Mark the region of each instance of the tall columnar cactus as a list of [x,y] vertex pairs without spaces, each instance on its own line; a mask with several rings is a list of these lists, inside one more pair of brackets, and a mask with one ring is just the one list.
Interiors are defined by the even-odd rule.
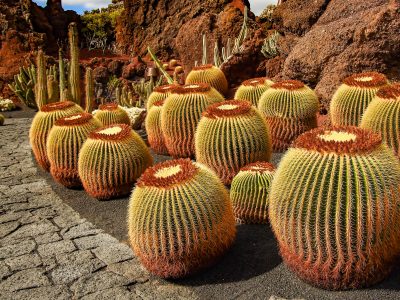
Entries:
[[48,103],[60,102],[60,97],[59,84],[57,80],[55,79],[54,75],[48,75],[47,78],[47,85],[48,99]]
[[94,116],[106,126],[108,125],[117,124],[126,124],[130,126],[131,126],[131,121],[126,111],[120,107],[115,103],[105,103],[107,104],[103,104],[99,105],[99,109],[96,111]]
[[116,124],[100,128],[90,133],[88,138],[83,145],[79,154],[78,169],[81,181],[86,192],[90,195],[101,200],[105,200],[124,196],[129,194],[136,180],[143,172],[148,167],[152,165],[153,160],[146,145],[139,135],[131,129],[131,127],[125,124]]
[[223,185],[213,172],[201,164],[193,162],[188,159],[181,159],[161,163],[151,168],[147,169],[139,180],[130,198],[128,217],[128,227],[131,246],[145,267],[151,272],[159,276],[167,278],[174,278],[183,277],[194,273],[215,263],[230,247],[234,241],[236,235],[235,222],[228,193]]
[[161,112],[161,124],[166,146],[170,155],[174,157],[193,157],[195,153],[194,141],[194,137],[197,125],[200,120],[202,112],[210,105],[214,103],[223,101],[224,99],[222,95],[208,84],[204,83],[188,85],[175,88],[170,96],[166,99]]
[[388,81],[385,75],[375,72],[367,72],[363,73],[355,74],[344,79],[342,84],[334,94],[330,106],[330,113],[332,124],[336,126],[359,126],[363,114],[367,107],[374,97],[379,89],[387,85]]
[[176,86],[177,85],[172,84],[171,85],[167,85],[161,86],[154,88],[153,92],[152,92],[147,100],[146,105],[147,110],[149,111],[155,102],[162,100],[165,100],[171,93]]
[[83,112],[82,108],[72,102],[68,101],[52,103],[42,106],[41,110],[36,114],[32,122],[29,134],[30,142],[35,158],[37,162],[44,170],[49,171],[50,166],[47,154],[46,145],[49,133],[51,129],[57,120],[63,117],[69,116],[78,113]]
[[59,52],[59,87],[60,97],[60,101],[64,101],[68,100],[65,97],[65,89],[69,88],[68,87],[68,86],[65,74],[65,66],[64,62],[62,49],[60,47]]
[[83,144],[86,140],[90,132],[103,126],[101,122],[96,119],[89,113],[80,113],[58,119],[48,135],[47,144],[47,154],[50,164],[50,172],[54,179],[58,182],[69,188],[74,188],[82,186],[78,173],[78,158],[79,152]]
[[69,84],[69,90],[71,94],[72,98],[71,100],[78,104],[82,103],[81,102],[81,97],[80,76],[79,53],[78,38],[78,34],[77,27],[76,23],[71,23],[69,26],[69,35],[70,57]]
[[218,68],[210,64],[207,65],[204,65],[196,67],[189,73],[186,79],[186,84],[201,83],[207,83],[224,95],[228,92],[228,83],[224,73]]
[[281,162],[277,170],[271,187],[269,216],[272,227],[278,241],[281,255],[288,266],[304,280],[320,287],[331,289],[342,289],[366,287],[382,280],[390,271],[400,250],[400,163],[389,148],[383,144],[380,135],[371,131],[354,127],[335,127],[331,128],[318,128],[303,134],[295,141]]
[[393,85],[381,88],[368,106],[362,118],[360,127],[370,129],[381,134],[384,142],[394,151],[396,155],[400,157],[400,84],[393,84]]
[[313,128],[317,127],[317,113],[319,109],[319,103],[318,98],[314,91],[300,81],[292,80],[288,80],[275,83],[268,89],[262,95],[259,102],[258,109],[263,113],[270,128],[273,148],[277,152],[283,152],[289,147],[293,140],[303,133]]
[[206,165],[215,171],[222,180],[224,184],[230,184],[233,178],[243,166],[259,161],[269,161],[272,153],[272,148],[268,126],[262,115],[247,101],[232,100],[214,104],[208,107],[200,121],[197,127],[195,138],[195,152],[197,161]]
[[93,112],[93,108],[95,101],[95,95],[94,84],[93,71],[89,66],[86,70],[85,79],[85,111],[89,113]]
[[244,81],[241,85],[237,90],[234,98],[238,100],[244,100],[249,101],[256,107],[257,107],[262,94],[273,84],[273,81],[268,78],[263,77],[265,78],[257,78],[251,79]]
[[270,189],[275,172],[275,168],[272,164],[265,162],[257,162],[248,165],[240,169],[240,172],[233,178],[230,191],[230,196],[233,206],[235,216],[238,223],[245,223],[249,224],[253,223],[264,224],[268,223],[268,215],[269,195]]
[[163,155],[168,154],[168,149],[166,148],[164,139],[161,126],[161,113],[162,107],[164,103],[164,99],[159,101],[154,102],[152,106],[148,112],[145,121],[145,126],[148,137],[148,141],[150,146],[154,151],[155,153]]
[[41,48],[38,52],[37,57],[37,77],[35,89],[35,93],[36,103],[38,108],[41,109],[42,106],[47,104],[48,102],[47,80],[46,69],[46,61],[44,53],[42,49]]

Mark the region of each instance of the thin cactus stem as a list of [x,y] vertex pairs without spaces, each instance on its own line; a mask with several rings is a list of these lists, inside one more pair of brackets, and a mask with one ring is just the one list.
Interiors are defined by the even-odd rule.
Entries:
[[80,75],[79,57],[78,36],[77,27],[76,23],[71,23],[69,26],[69,38],[71,58],[70,64],[69,81],[69,88],[72,98],[71,100],[79,105],[81,101]]
[[203,34],[202,39],[203,56],[202,59],[202,65],[206,65],[208,61],[207,58],[207,45],[206,34]]
[[65,75],[65,67],[63,57],[63,53],[61,47],[59,50],[59,79],[60,97],[60,101],[64,101],[68,100],[64,98],[63,99],[64,91],[67,87],[67,85]]
[[171,84],[175,81],[173,79],[164,68],[161,62],[154,53],[150,47],[148,47],[148,52],[151,57],[155,63],[157,67],[165,77],[167,80],[169,84]]
[[85,101],[85,111],[89,113],[93,112],[93,108],[95,100],[93,71],[89,66],[86,70],[85,79],[85,90],[86,94]]
[[46,61],[43,50],[40,49],[38,52],[37,59],[37,70],[38,68],[37,75],[36,96],[36,103],[39,109],[48,102],[47,82],[46,69]]

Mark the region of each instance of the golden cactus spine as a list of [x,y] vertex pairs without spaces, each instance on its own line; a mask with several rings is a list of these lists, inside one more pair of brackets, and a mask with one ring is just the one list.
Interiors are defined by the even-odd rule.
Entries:
[[90,195],[101,200],[106,200],[123,196],[128,195],[133,187],[134,183],[147,167],[152,166],[153,160],[147,147],[139,135],[135,132],[127,124],[115,124],[100,128],[90,133],[88,138],[81,148],[79,155],[78,168],[79,176],[86,192]]
[[33,119],[29,134],[30,142],[35,158],[37,162],[44,170],[49,171],[50,166],[47,154],[46,146],[48,135],[55,122],[60,118],[83,112],[82,108],[72,102],[68,101],[52,103],[42,106],[41,110],[37,113]]
[[269,216],[271,224],[279,245],[281,255],[288,266],[299,276],[306,281],[320,287],[330,289],[344,289],[365,287],[381,281],[386,277],[400,252],[400,163],[387,146],[383,144],[380,135],[371,131],[354,127],[336,127],[332,128],[318,128],[303,134],[294,143],[280,163],[271,187]]
[[128,227],[130,243],[134,251],[146,268],[151,272],[159,276],[169,278],[176,278],[190,275],[213,264],[227,251],[234,241],[236,234],[235,222],[228,193],[222,183],[213,172],[201,164],[193,162],[188,159],[180,159],[161,163],[145,171],[132,194],[130,200],[128,214]]
[[224,184],[230,184],[233,178],[239,171],[243,167],[251,163],[259,161],[269,161],[272,153],[272,149],[269,131],[267,124],[263,117],[251,103],[247,101],[230,100],[214,104],[208,107],[200,121],[197,127],[195,139],[196,160],[213,169],[222,180]]
[[263,77],[264,78],[255,78],[244,81],[241,85],[237,90],[234,98],[237,100],[244,100],[249,101],[256,107],[258,107],[258,104],[261,97],[264,92],[274,83],[271,79]]
[[38,52],[37,57],[37,77],[35,89],[35,94],[36,102],[37,106],[40,110],[42,106],[47,104],[48,102],[47,80],[46,69],[46,61],[44,53],[42,49],[41,48]]
[[265,162],[257,162],[248,165],[240,169],[240,172],[233,178],[230,191],[230,196],[232,203],[235,217],[238,223],[253,224],[251,223],[264,224],[268,223],[268,216],[269,194],[270,189],[276,168],[272,164]]
[[78,158],[79,152],[83,144],[86,140],[90,132],[94,131],[102,126],[101,122],[94,118],[91,114],[85,113],[80,113],[58,119],[48,135],[47,144],[47,154],[50,165],[50,172],[54,179],[58,182],[69,188],[74,188],[82,186],[78,173]]
[[228,83],[224,73],[218,68],[210,64],[202,65],[203,66],[194,67],[192,71],[188,75],[185,82],[186,85],[190,84],[203,83],[207,83],[209,84],[223,95],[226,95],[228,91]]
[[177,85],[172,84],[171,85],[167,85],[156,87],[150,95],[148,99],[147,98],[146,107],[147,111],[149,111],[155,102],[162,101],[160,100],[165,100],[171,93],[176,86]]
[[317,114],[319,107],[319,103],[318,98],[314,91],[300,81],[292,80],[288,80],[275,83],[267,90],[262,95],[259,102],[258,108],[264,116],[270,128],[273,148],[274,152],[284,152],[296,138],[301,134],[313,128],[317,127]]
[[162,107],[164,103],[164,100],[161,100],[154,103],[150,110],[148,111],[145,122],[145,126],[148,137],[148,143],[155,153],[159,154],[164,155],[168,154],[168,149],[166,148],[164,139],[161,126],[161,113]]
[[330,113],[331,121],[334,126],[359,126],[362,116],[369,104],[377,93],[379,89],[387,85],[388,81],[385,75],[375,72],[367,72],[363,73],[354,74],[344,79],[343,82],[333,96],[330,106]]
[[222,95],[208,84],[204,83],[193,84],[175,88],[172,94],[166,99],[161,112],[161,122],[162,130],[166,146],[170,155],[174,157],[193,157],[195,153],[194,141],[194,137],[197,125],[200,120],[202,112],[210,105],[224,100]]
[[70,56],[71,56],[70,60],[69,79],[69,91],[72,97],[72,101],[80,105],[81,103],[81,98],[80,75],[79,53],[78,36],[77,23],[70,23],[69,26],[69,33],[68,31],[69,36]]
[[115,124],[126,124],[130,126],[131,126],[131,122],[129,117],[126,111],[121,108],[117,103],[109,103],[105,104],[99,105],[99,109],[96,111],[95,116],[98,120],[102,122],[105,126]]

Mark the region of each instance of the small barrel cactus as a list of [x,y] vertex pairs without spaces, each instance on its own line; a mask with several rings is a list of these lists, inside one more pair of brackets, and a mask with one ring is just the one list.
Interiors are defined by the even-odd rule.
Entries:
[[162,100],[165,100],[171,93],[176,86],[177,85],[172,84],[171,85],[167,85],[156,87],[150,95],[148,99],[147,98],[146,107],[147,111],[149,111],[155,102]]
[[115,124],[97,129],[90,133],[88,138],[82,147],[79,154],[78,167],[79,176],[86,192],[90,195],[101,200],[106,200],[123,196],[128,195],[133,187],[134,183],[147,167],[152,166],[153,160],[147,147],[141,137],[126,124]]
[[145,267],[151,272],[159,276],[167,278],[176,278],[190,275],[215,263],[230,247],[234,241],[236,234],[235,222],[228,193],[222,183],[213,172],[201,164],[193,162],[188,159],[179,159],[161,163],[151,168],[147,169],[139,180],[130,198],[128,217],[128,230],[131,246]]
[[377,93],[379,89],[387,85],[388,81],[385,75],[375,72],[367,72],[355,74],[344,79],[342,84],[334,94],[330,106],[330,115],[333,126],[359,126],[363,114],[369,104]]
[[263,94],[260,99],[258,107],[265,117],[271,132],[272,143],[274,151],[279,152],[285,151],[296,138],[301,134],[313,128],[317,127],[317,115],[319,108],[319,103],[318,98],[314,91],[300,81],[292,80],[288,80],[275,83],[268,89]]
[[262,95],[273,83],[273,81],[268,78],[262,77],[264,78],[255,78],[244,81],[241,85],[237,90],[234,98],[238,100],[244,100],[249,101],[256,107],[258,107],[258,104],[260,99]]
[[204,65],[192,68],[193,69],[188,75],[185,82],[186,85],[190,84],[201,83],[207,83],[217,90],[224,96],[228,91],[228,83],[224,73],[218,68],[210,64]]
[[37,162],[44,170],[49,171],[50,166],[47,154],[46,146],[48,135],[54,124],[60,118],[83,112],[82,108],[76,104],[70,101],[62,101],[64,102],[59,102],[43,105],[33,119],[29,134],[31,147],[32,147],[33,153]]
[[383,280],[390,271],[400,251],[400,163],[389,148],[383,144],[380,135],[371,131],[355,127],[334,127],[332,128],[317,128],[301,135],[294,143],[280,163],[271,187],[270,198],[269,218],[280,248],[280,252],[287,265],[304,280],[319,287],[330,289],[342,289],[366,287]]
[[150,146],[154,151],[156,153],[162,155],[168,154],[168,149],[166,148],[164,138],[162,133],[161,124],[161,110],[165,100],[161,100],[154,103],[150,110],[148,111],[145,122],[145,126],[148,137],[148,142]]
[[193,157],[195,153],[194,144],[194,137],[197,125],[200,120],[202,112],[210,105],[224,100],[222,95],[208,84],[203,83],[194,84],[176,87],[171,95],[166,99],[161,112],[161,120],[162,130],[166,146],[170,155],[174,157]]
[[116,103],[108,103],[100,105],[99,104],[99,109],[95,112],[94,116],[105,126],[116,124],[126,124],[130,126],[131,126],[131,121],[127,112],[123,109]]
[[400,83],[381,88],[371,102],[363,115],[361,123],[361,127],[370,129],[381,134],[384,142],[394,151],[396,155],[400,157]]
[[240,172],[233,178],[230,191],[230,196],[233,206],[234,214],[238,223],[253,224],[251,223],[264,224],[268,223],[268,213],[269,193],[275,171],[274,165],[266,162],[257,162],[248,165],[240,169]]
[[239,171],[243,167],[251,163],[259,161],[269,161],[272,153],[272,149],[269,131],[268,127],[264,119],[257,109],[251,105],[249,101],[229,100],[209,106],[204,113],[198,125],[195,137],[196,160],[204,164],[214,170],[222,180],[224,184],[230,184],[233,178]]
[[5,121],[5,117],[1,114],[0,115],[0,126],[3,126]]
[[58,119],[55,123],[49,134],[47,141],[47,154],[50,164],[50,172],[55,180],[60,183],[69,188],[74,188],[82,186],[78,173],[78,158],[79,152],[83,144],[86,140],[90,132],[103,126],[101,122],[96,119],[90,113],[80,113]]

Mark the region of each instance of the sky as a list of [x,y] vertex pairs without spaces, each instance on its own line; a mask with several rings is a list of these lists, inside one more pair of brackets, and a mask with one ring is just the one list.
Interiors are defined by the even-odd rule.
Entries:
[[[64,9],[74,10],[81,14],[86,10],[91,10],[97,8],[103,7],[107,7],[111,2],[111,0],[62,0],[62,2]],[[277,0],[249,0],[251,6],[251,10],[258,16],[266,6],[270,4],[276,4]],[[46,5],[47,0],[32,0],[42,6]]]

